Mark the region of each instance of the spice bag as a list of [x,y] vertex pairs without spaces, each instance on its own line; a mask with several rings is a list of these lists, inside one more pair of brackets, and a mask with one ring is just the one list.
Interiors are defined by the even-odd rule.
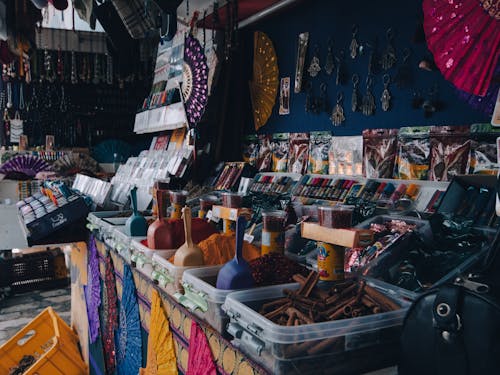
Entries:
[[427,180],[428,176],[430,161],[430,127],[404,127],[400,129],[398,137],[398,149],[396,163],[396,170],[394,176],[395,178],[417,180]]
[[464,174],[468,171],[469,156],[470,150],[470,131],[468,126],[433,126],[430,133],[431,151],[431,158],[429,179],[435,181],[450,181],[454,176]]
[[469,168],[469,174],[487,174],[496,175],[498,171],[499,167],[497,156],[496,138],[500,136],[500,129],[494,128],[489,124],[473,124],[470,129],[471,133],[471,148]]
[[259,139],[257,135],[249,135],[244,138],[243,143],[243,161],[248,163],[253,166],[256,166],[259,153]]
[[363,153],[363,136],[343,136],[341,137],[332,137],[331,144],[328,155],[329,174],[340,175],[362,175]]
[[330,145],[332,137],[331,132],[311,132],[310,137],[309,159],[308,170],[309,173],[320,174],[328,174],[329,164],[329,153]]
[[288,172],[293,173],[306,174],[307,170],[309,155],[309,133],[291,133],[290,136],[289,149],[289,153]]
[[363,175],[367,178],[392,178],[394,169],[397,147],[397,139],[398,129],[368,129],[363,131]]
[[289,143],[289,133],[277,133],[273,135],[272,149],[273,155],[273,161],[272,172],[287,172],[288,163]]
[[272,167],[272,159],[273,155],[272,150],[272,135],[259,135],[259,146],[257,162],[256,166],[259,172],[267,172],[271,171]]

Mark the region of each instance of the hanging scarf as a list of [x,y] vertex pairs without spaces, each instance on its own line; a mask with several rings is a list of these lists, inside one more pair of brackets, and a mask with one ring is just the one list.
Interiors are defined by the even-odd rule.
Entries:
[[92,235],[89,242],[89,247],[87,267],[88,267],[87,272],[88,273],[87,284],[85,288],[85,294],[89,327],[89,335],[90,343],[94,343],[97,339],[99,335],[100,322],[99,317],[99,308],[101,304],[101,292],[100,277],[99,264],[95,239]]
[[116,368],[115,347],[115,331],[118,326],[117,301],[116,285],[114,269],[110,255],[108,253],[105,257],[105,262],[104,287],[102,291],[102,333],[102,337],[106,371],[107,374],[113,374]]
[[119,324],[116,339],[116,350],[117,372],[121,375],[137,375],[142,363],[142,346],[139,308],[136,294],[136,290],[133,279],[132,272],[129,265],[125,263],[123,274],[123,290],[119,313]]
[[173,337],[169,326],[169,322],[161,303],[161,299],[157,291],[153,289],[151,303],[151,317],[150,330],[148,340],[148,346],[147,365],[145,369],[141,369],[140,375],[176,375],[178,374]]
[[194,320],[192,322],[189,343],[189,350],[188,369],[185,375],[217,375],[216,367],[213,360],[211,350],[203,330],[201,328]]

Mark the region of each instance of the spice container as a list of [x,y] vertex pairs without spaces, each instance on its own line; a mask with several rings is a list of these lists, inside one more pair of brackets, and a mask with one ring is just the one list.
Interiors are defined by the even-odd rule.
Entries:
[[200,204],[200,208],[198,212],[198,217],[202,219],[204,219],[208,211],[212,209],[213,205],[217,203],[218,202],[218,198],[217,197],[213,195],[208,195],[210,196],[203,197],[199,199]]
[[221,194],[222,198],[222,204],[224,207],[233,208],[240,208],[242,204],[243,195],[239,193],[226,192]]
[[341,280],[344,279],[344,256],[345,248],[341,246],[334,245],[322,242],[318,242],[318,253],[317,264],[318,272],[320,276],[320,280],[327,281]]
[[330,228],[350,228],[352,225],[352,221],[354,206],[342,205],[335,206],[322,206],[318,207],[319,213],[319,225]]
[[262,212],[263,224],[262,239],[261,254],[263,255],[274,252],[284,253],[285,237],[285,229],[286,211],[274,211]]
[[294,326],[285,326],[276,324],[258,312],[264,304],[287,297],[285,291],[297,291],[302,286],[298,283],[234,292],[228,295],[222,308],[231,319],[226,331],[235,338],[233,342],[243,351],[257,362],[262,364],[272,374],[299,374],[336,373],[362,373],[379,368],[387,367],[396,363],[401,326],[409,303],[402,299],[396,289],[382,288],[377,281],[371,281],[366,283],[401,307],[397,310],[353,318]]
[[170,193],[170,201],[173,207],[171,218],[176,219],[180,219],[181,217],[181,209],[185,206],[188,194],[188,192],[183,190],[171,190]]
[[[155,181],[153,187],[153,195],[152,193],[153,198],[152,211],[153,217],[158,217],[162,213],[162,217],[167,217],[167,207],[166,203],[169,192],[170,179],[160,179]],[[161,202],[163,203],[158,204],[158,197],[161,196]],[[159,210],[161,210],[161,213],[159,213]]]

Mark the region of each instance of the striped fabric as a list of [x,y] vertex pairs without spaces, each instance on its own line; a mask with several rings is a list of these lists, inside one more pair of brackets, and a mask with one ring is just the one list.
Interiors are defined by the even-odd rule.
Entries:
[[117,13],[118,13],[131,37],[135,39],[141,39],[145,37],[156,28],[155,21],[155,14],[156,6],[150,1],[146,10],[144,0],[111,0],[116,9]]

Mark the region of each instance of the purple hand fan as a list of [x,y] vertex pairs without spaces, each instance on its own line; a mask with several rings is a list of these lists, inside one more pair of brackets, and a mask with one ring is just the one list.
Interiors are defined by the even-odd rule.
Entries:
[[89,335],[90,343],[94,343],[97,339],[99,335],[100,322],[99,317],[99,308],[101,304],[101,294],[100,275],[99,264],[96,245],[94,237],[92,235],[89,242],[87,277],[87,285],[85,288],[85,294],[89,327]]
[[48,171],[52,169],[49,164],[44,160],[34,156],[28,155],[17,155],[12,158],[3,164],[0,168],[0,173],[6,175],[6,178],[24,180],[34,178],[38,172]]
[[117,373],[123,375],[137,375],[142,364],[142,348],[141,331],[139,309],[132,273],[129,265],[125,264],[123,274],[123,289],[119,312],[119,324],[117,334],[115,338],[116,342],[116,351]]
[[118,326],[116,283],[114,272],[114,268],[112,262],[111,257],[108,253],[105,258],[105,266],[104,287],[102,290],[102,307],[101,311],[102,333],[102,338],[105,362],[107,374],[114,374],[116,366],[115,353],[115,331]]
[[190,35],[186,37],[184,49],[183,79],[182,88],[182,93],[188,122],[190,126],[195,126],[200,120],[205,110],[206,105],[208,101],[208,79],[209,69],[207,64],[207,60],[200,42]]

